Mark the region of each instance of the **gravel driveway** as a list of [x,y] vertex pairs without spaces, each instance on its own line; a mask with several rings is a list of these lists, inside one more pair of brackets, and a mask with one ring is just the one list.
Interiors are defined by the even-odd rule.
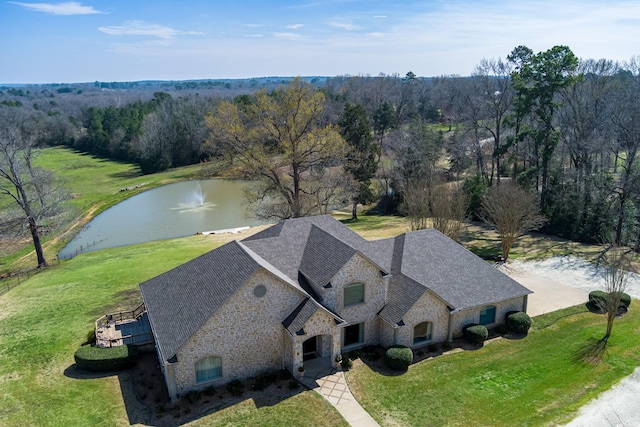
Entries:
[[[604,282],[604,270],[582,259],[574,257],[554,257],[537,261],[511,261],[506,265],[499,267],[502,271],[535,292],[528,299],[528,313],[533,316],[588,301],[588,292],[595,290],[602,290]],[[588,404],[581,408],[578,415],[567,427],[640,426],[640,414],[638,410],[640,399],[640,366],[632,374]],[[626,291],[633,299],[640,299],[640,276],[629,272]],[[638,300],[631,305],[640,305]]]

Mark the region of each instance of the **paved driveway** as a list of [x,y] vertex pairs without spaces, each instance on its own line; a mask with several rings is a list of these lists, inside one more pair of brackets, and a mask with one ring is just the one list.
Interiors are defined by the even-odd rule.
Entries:
[[[529,295],[527,312],[533,316],[586,302],[589,290],[602,289],[602,273],[583,261],[567,257],[563,258],[546,260],[548,261],[526,263],[514,262],[499,269],[533,291],[534,294]],[[580,409],[577,417],[566,426],[568,427],[583,427],[640,426],[640,366],[628,377]],[[640,279],[638,275],[630,274],[626,291],[634,298],[640,298]]]
[[[587,302],[588,300],[588,292],[582,289],[578,289],[564,284],[557,280],[552,279],[518,267],[502,266],[500,270],[534,292],[528,296],[527,313],[532,317],[549,312]],[[563,274],[559,271],[559,275]]]

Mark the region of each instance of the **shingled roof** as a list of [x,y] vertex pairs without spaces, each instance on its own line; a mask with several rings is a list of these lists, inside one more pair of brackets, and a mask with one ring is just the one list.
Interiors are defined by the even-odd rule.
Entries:
[[[389,284],[387,305],[380,311],[380,316],[392,325],[398,325],[411,306],[428,290],[445,303],[452,312],[486,305],[530,294],[530,290],[491,266],[471,252],[434,229],[428,229],[403,234],[391,239],[394,243],[391,270],[392,276]],[[373,244],[389,244],[381,241]]]
[[326,286],[334,275],[357,253],[370,260],[384,273],[391,273],[386,304],[379,314],[383,319],[393,325],[401,326],[403,316],[425,292],[431,292],[453,311],[485,305],[528,294],[532,292],[489,265],[475,255],[435,230],[425,230],[403,234],[394,238],[374,241],[366,240],[332,217],[322,216],[286,220],[239,242],[233,241],[141,284],[140,287],[161,357],[165,360],[173,359],[179,348],[260,268],[297,290],[303,301],[282,323],[291,334],[299,334],[305,322],[319,309],[326,311],[340,324],[345,322],[338,315],[322,305],[315,294],[305,290],[307,280],[318,286]]

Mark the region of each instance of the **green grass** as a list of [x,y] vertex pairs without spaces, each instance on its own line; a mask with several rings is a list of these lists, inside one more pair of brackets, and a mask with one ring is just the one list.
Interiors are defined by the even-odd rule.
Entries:
[[257,426],[265,427],[298,426],[340,426],[345,427],[349,425],[321,396],[311,391],[305,391],[281,402],[274,406],[264,406],[257,409],[251,400],[246,400],[238,404],[222,410],[211,416],[205,417],[191,424],[195,427],[210,427],[215,426],[234,427]]
[[640,311],[631,309],[625,317],[617,320],[604,359],[597,365],[591,365],[575,359],[578,352],[588,344],[604,335],[605,321],[603,317],[589,313],[578,307],[534,318],[534,324],[540,324],[525,339],[517,340],[500,339],[489,343],[479,350],[460,352],[426,360],[411,366],[407,373],[397,376],[384,376],[364,364],[348,374],[348,381],[359,402],[382,426],[456,426],[479,425],[503,426],[524,425],[553,425],[568,422],[580,407],[634,370],[640,356]]
[[5,425],[85,425],[89,419],[92,425],[114,425],[114,418],[122,417],[123,405],[117,378],[113,377],[90,380],[77,380],[65,376],[64,371],[73,364],[73,353],[85,339],[96,318],[106,313],[123,308],[131,308],[131,304],[141,300],[136,284],[209,250],[209,242],[200,236],[190,238],[145,244],[84,254],[42,272],[0,297],[0,388],[4,391],[0,395],[0,417]]
[[[185,238],[110,249],[83,254],[45,270],[0,297],[0,411],[0,424],[4,426],[68,426],[91,425],[101,426],[130,425],[121,385],[122,377],[116,375],[89,379],[78,379],[64,374],[74,363],[73,354],[85,339],[97,318],[107,313],[131,308],[141,301],[137,284],[189,260],[213,248],[231,237],[209,236],[192,236]],[[271,407],[250,408],[250,404],[244,403],[200,419],[196,425],[303,425],[311,416],[315,425],[345,425],[337,412],[324,400],[302,393]]]
[[[58,147],[39,150],[34,163],[39,167],[52,170],[72,196],[63,206],[67,214],[64,221],[55,232],[55,236],[47,235],[44,240],[45,257],[52,260],[63,246],[73,238],[76,232],[92,218],[104,210],[134,195],[154,187],[181,180],[196,179],[204,172],[200,165],[179,168],[152,175],[142,175],[136,165],[116,162],[81,153],[65,148]],[[0,264],[5,268],[33,266],[35,262],[35,256],[26,256],[34,250],[31,240],[25,240],[22,245],[17,245],[10,254],[1,257],[4,251],[0,251]],[[140,184],[146,185],[130,191],[120,192],[122,188],[131,187]],[[8,198],[2,198],[1,202],[6,203]]]

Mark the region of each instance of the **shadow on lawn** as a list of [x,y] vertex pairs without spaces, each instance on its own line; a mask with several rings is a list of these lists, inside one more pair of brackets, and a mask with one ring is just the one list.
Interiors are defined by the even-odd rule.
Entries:
[[72,365],[63,372],[65,376],[80,380],[113,377],[118,378],[129,424],[141,424],[159,427],[175,427],[204,417],[250,399],[256,408],[275,405],[305,390],[301,385],[288,374],[278,374],[272,383],[258,385],[259,378],[251,378],[242,382],[244,388],[241,395],[234,397],[225,385],[216,388],[210,387],[202,391],[189,393],[175,402],[170,401],[164,380],[160,368],[156,353],[153,351],[140,354],[138,362],[134,367],[118,372],[94,373],[83,371]]

